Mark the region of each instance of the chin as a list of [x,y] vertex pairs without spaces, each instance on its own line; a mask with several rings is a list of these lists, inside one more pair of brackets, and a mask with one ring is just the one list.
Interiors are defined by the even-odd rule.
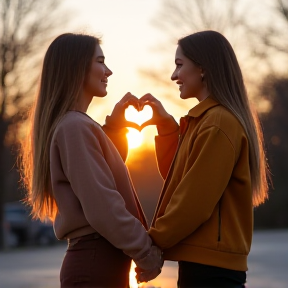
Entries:
[[186,99],[190,97],[186,97],[186,95],[182,93],[180,93],[180,98],[182,99]]
[[98,93],[94,96],[97,97],[98,97],[102,98],[106,96],[108,92],[107,91],[103,91],[103,92]]
[[184,100],[187,99],[194,98],[196,97],[192,94],[188,93],[182,93],[181,91],[180,96],[180,98]]

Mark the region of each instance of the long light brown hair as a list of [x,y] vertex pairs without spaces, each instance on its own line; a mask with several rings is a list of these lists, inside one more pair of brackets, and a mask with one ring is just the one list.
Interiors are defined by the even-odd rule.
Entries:
[[210,96],[233,113],[240,122],[246,131],[249,143],[249,155],[251,179],[253,192],[253,205],[257,206],[265,201],[268,196],[268,184],[269,172],[266,160],[263,144],[263,137],[261,128],[256,111],[252,107],[249,102],[240,67],[232,47],[226,38],[221,34],[215,31],[202,31],[187,36],[179,40],[178,44],[181,48],[185,56],[203,69],[204,73],[204,79]]
[[42,220],[49,218],[53,220],[57,212],[57,205],[55,201],[51,187],[50,170],[50,147],[52,136],[57,125],[66,112],[74,106],[81,94],[85,77],[91,65],[96,46],[101,43],[99,39],[89,35],[67,33],[59,36],[51,43],[45,55],[42,68],[39,88],[34,105],[30,112],[29,132],[27,137],[22,144],[21,156],[22,164],[22,177],[27,193],[26,201],[31,207],[33,216]]

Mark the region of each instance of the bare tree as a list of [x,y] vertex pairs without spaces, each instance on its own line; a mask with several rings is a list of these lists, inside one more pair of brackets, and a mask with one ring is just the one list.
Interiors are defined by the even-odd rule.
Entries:
[[268,57],[268,53],[267,48],[273,48],[276,52],[285,53],[288,57],[288,0],[275,0],[270,8],[273,12],[277,14],[277,23],[270,22],[266,30],[262,31],[262,33],[255,31],[255,35],[257,35],[263,43],[266,50],[265,56]]
[[[176,47],[177,40],[186,35],[202,30],[215,30],[223,34],[229,41],[235,50],[243,72],[248,88],[255,95],[261,78],[269,74],[273,66],[273,61],[279,61],[275,54],[271,54],[267,47],[268,45],[281,51],[286,49],[287,44],[284,45],[283,38],[288,38],[288,33],[283,30],[283,25],[279,24],[280,17],[287,19],[287,5],[283,5],[285,0],[274,0],[272,7],[271,2],[260,2],[254,0],[250,1],[208,0],[181,0],[177,1],[169,0],[163,0],[162,5],[152,24],[161,30],[167,35],[167,42],[162,44],[158,45],[158,52],[165,56],[168,53],[173,54]],[[145,68],[140,70],[141,75],[158,85],[162,85],[166,86],[168,91],[176,92],[174,85],[169,79],[173,68],[172,63],[167,64],[166,60],[158,66],[161,68],[152,72]],[[167,92],[165,98],[172,99],[171,93]],[[269,15],[269,22],[264,15]],[[171,100],[174,105],[176,100]]]
[[[243,11],[247,10],[245,5],[241,5],[239,0],[232,1],[226,0],[181,0],[177,1],[169,0],[163,0],[160,10],[152,21],[152,25],[163,31],[167,37],[167,42],[163,43],[157,43],[156,52],[165,57],[168,53],[172,55],[175,53],[176,45],[178,39],[189,34],[202,30],[215,30],[222,33],[232,42],[234,47],[238,46],[242,53],[247,49],[241,49],[243,43],[239,40],[245,32],[242,24],[246,22],[245,18],[249,15]],[[177,86],[170,80],[170,76],[173,70],[173,62],[169,63],[164,61],[159,66],[160,68],[153,71],[143,68],[139,71],[142,76],[158,86],[166,87],[162,96],[164,98],[183,108],[187,105],[185,102],[176,100],[172,95],[176,93]]]
[[237,38],[235,30],[242,27],[244,17],[248,15],[246,11],[246,15],[243,10],[247,10],[245,5],[239,6],[239,0],[234,1],[224,0],[182,0],[178,1],[168,0],[162,0],[162,8],[157,16],[153,21],[153,24],[167,33],[174,43],[180,37],[201,30],[206,30],[211,29],[219,31],[236,39]]
[[[267,1],[263,8],[266,11],[265,18],[270,20],[268,21],[257,23],[257,21],[247,29],[250,36],[249,40],[249,44],[251,52],[251,58],[255,62],[264,64],[266,68],[262,74],[262,79],[269,75],[287,74],[288,50],[288,0],[275,0],[273,1]],[[257,84],[257,88],[262,84],[260,79]]]
[[32,101],[37,79],[37,74],[40,63],[39,53],[55,33],[55,30],[63,25],[68,18],[61,14],[60,7],[60,1],[54,0],[1,0],[0,3],[0,103],[0,226],[0,249],[3,248],[3,232],[2,228],[3,218],[3,206],[7,173],[12,167],[5,167],[6,160],[5,146],[11,145],[15,142],[19,128],[19,124],[23,121],[24,113]]
[[281,77],[274,77],[273,75],[264,79],[261,88],[262,97],[266,98],[271,105],[269,110],[261,114],[261,120],[264,132],[265,141],[270,168],[272,173],[273,185],[270,190],[268,202],[255,209],[255,226],[259,228],[271,228],[275,229],[286,228],[288,227],[288,213],[287,209],[288,203],[288,195],[287,191],[288,183],[287,173],[288,169],[288,133],[288,75]]

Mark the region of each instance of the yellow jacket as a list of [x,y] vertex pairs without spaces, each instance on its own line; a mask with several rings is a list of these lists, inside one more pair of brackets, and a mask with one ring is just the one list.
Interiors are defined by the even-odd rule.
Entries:
[[159,200],[149,233],[155,243],[164,250],[164,259],[176,261],[187,261],[241,271],[247,271],[247,256],[251,246],[253,226],[253,216],[252,193],[249,164],[249,148],[247,136],[241,124],[231,112],[210,98],[207,98],[189,111],[188,115],[180,119],[180,130],[167,136],[156,136],[156,152],[159,169],[165,181]]

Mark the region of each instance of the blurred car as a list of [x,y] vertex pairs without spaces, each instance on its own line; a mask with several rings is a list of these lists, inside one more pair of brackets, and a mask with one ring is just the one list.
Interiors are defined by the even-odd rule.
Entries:
[[38,220],[32,220],[29,211],[25,205],[20,202],[11,202],[4,205],[4,222],[5,236],[6,246],[11,247],[23,246],[28,245],[50,245],[54,244],[58,241],[55,236],[52,223],[50,222],[44,223]]
[[37,245],[43,245],[41,246],[48,245],[52,245],[58,242],[58,240],[55,235],[52,222],[48,221],[49,222],[42,222],[39,220],[32,220],[31,223],[30,232],[31,236],[31,242]]

